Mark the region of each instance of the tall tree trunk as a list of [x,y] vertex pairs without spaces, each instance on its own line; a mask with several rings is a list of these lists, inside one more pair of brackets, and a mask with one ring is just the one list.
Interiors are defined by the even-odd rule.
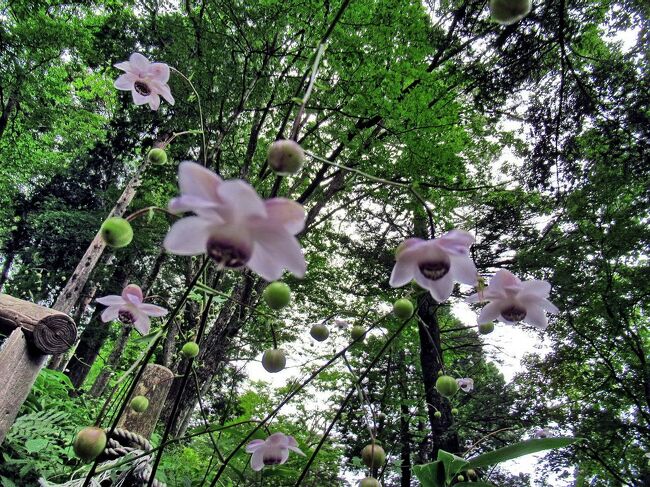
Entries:
[[[439,372],[443,371],[442,352],[440,338],[440,330],[437,318],[438,305],[428,292],[418,297],[418,308],[417,312],[422,321],[419,322],[420,358],[421,368],[427,406],[427,411],[432,433],[432,458],[436,458],[439,449],[454,453],[459,452],[459,442],[457,433],[453,429],[453,419],[450,402],[439,394],[435,388],[435,384]],[[443,417],[435,418],[435,412],[439,410]]]
[[89,393],[92,397],[98,397],[102,395],[108,383],[113,372],[116,370],[131,333],[132,327],[130,326],[124,326],[121,330],[113,346],[113,349],[103,369],[97,377],[90,390]]
[[[93,271],[106,246],[101,237],[99,230],[78,264],[75,270],[54,304],[53,309],[69,314],[78,301],[82,291]],[[142,177],[148,165],[148,159],[145,158],[125,187],[120,197],[107,217],[122,216],[126,209],[133,199],[142,181]]]

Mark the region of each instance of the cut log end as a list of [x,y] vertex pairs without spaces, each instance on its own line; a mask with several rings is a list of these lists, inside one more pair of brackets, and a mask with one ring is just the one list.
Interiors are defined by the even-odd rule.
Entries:
[[45,354],[58,354],[63,353],[72,347],[77,337],[77,328],[73,320],[66,315],[60,314],[53,314],[40,320],[34,330],[33,339],[34,345]]

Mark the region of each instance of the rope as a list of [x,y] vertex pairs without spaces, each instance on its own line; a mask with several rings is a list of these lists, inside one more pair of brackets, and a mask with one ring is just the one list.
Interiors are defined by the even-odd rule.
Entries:
[[[116,428],[107,443],[107,446],[102,454],[102,458],[108,460],[116,459],[127,455],[131,453],[141,451],[146,453],[153,449],[151,443],[145,438],[137,434],[121,428]],[[131,473],[131,478],[139,483],[141,487],[147,487],[150,479],[152,468],[150,464],[153,459],[150,454],[135,461],[135,466]],[[154,479],[152,487],[166,487],[166,484]],[[108,427],[105,431],[108,434],[110,430]]]

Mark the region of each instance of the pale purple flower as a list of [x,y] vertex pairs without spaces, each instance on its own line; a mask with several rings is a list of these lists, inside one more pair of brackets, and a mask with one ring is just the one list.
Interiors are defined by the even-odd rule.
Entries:
[[334,319],[333,321],[335,326],[340,330],[344,330],[348,328],[350,325],[350,323],[344,320],[340,319]]
[[432,240],[424,240],[417,238],[411,238],[404,241],[398,248],[396,255],[396,261],[389,282],[392,287],[400,287],[415,279],[418,285],[428,290],[439,303],[449,298],[453,290],[454,282],[459,282],[472,285],[477,282],[477,270],[469,254],[469,247],[474,243],[474,237],[467,232],[460,230],[451,230],[440,237]]
[[127,325],[133,325],[142,335],[146,335],[149,331],[150,327],[150,317],[161,317],[167,314],[168,310],[159,306],[143,302],[143,294],[141,288],[134,284],[129,284],[123,290],[121,296],[115,295],[111,295],[99,298],[95,301],[103,305],[108,306],[102,313],[101,318],[103,322],[107,322],[117,320]]
[[160,95],[173,106],[175,102],[167,83],[170,76],[170,70],[168,65],[164,63],[150,62],[144,55],[137,53],[133,53],[127,61],[115,64],[115,67],[126,72],[117,78],[114,85],[117,89],[132,92],[133,100],[136,105],[142,105],[148,103],[152,110],[158,110],[160,103]]
[[457,378],[456,381],[460,389],[467,393],[468,392],[472,391],[474,387],[474,382],[472,378]]
[[496,319],[512,324],[520,321],[524,321],[540,329],[544,330],[548,325],[545,311],[552,313],[558,313],[559,309],[547,299],[549,295],[551,286],[548,282],[540,280],[522,281],[510,272],[506,270],[499,270],[492,278],[487,288],[467,298],[468,302],[472,303],[484,301],[490,301],[487,305],[483,307],[478,319],[478,325],[488,323]]
[[305,227],[305,212],[303,206],[286,198],[274,198],[263,201],[251,185],[242,180],[224,181],[213,172],[196,163],[185,161],[179,165],[179,184],[181,196],[172,200],[169,205],[170,212],[192,211],[196,215],[183,218],[173,225],[166,236],[163,245],[169,252],[180,255],[196,255],[206,253],[223,268],[238,268],[246,266],[268,281],[274,281],[280,278],[285,268],[298,277],[303,277],[306,271],[306,262],[298,241],[295,236]]
[[534,434],[535,439],[536,438],[546,438],[552,435],[549,429],[545,428],[540,428],[542,429],[537,429]]
[[255,471],[260,471],[264,466],[284,464],[287,460],[289,455],[289,450],[293,451],[305,457],[303,452],[299,449],[296,440],[291,436],[278,432],[270,435],[266,440],[257,439],[250,442],[246,447],[246,452],[252,453],[251,462],[251,468]]

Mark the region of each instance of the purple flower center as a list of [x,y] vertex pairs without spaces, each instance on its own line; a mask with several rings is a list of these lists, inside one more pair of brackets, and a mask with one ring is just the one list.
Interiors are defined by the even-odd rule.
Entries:
[[139,94],[143,96],[148,96],[151,94],[151,90],[149,86],[144,82],[140,81],[135,81],[134,86],[135,91]]
[[514,305],[510,305],[501,311],[501,316],[506,320],[512,322],[517,322],[523,320],[526,316],[526,310],[518,306]]
[[282,460],[282,459],[281,455],[277,452],[266,452],[263,456],[263,461],[264,465],[276,465],[281,464]]
[[437,261],[433,261],[425,262],[419,264],[419,269],[422,274],[428,279],[433,280],[438,280],[443,277],[449,272],[450,268],[450,262],[446,260],[441,260]]
[[132,324],[135,322],[135,318],[133,314],[130,311],[126,310],[119,310],[118,314],[118,318],[121,323],[128,325]]
[[227,268],[237,268],[246,264],[250,258],[252,251],[248,246],[239,244],[213,236],[208,239],[207,246],[207,254],[219,264]]

